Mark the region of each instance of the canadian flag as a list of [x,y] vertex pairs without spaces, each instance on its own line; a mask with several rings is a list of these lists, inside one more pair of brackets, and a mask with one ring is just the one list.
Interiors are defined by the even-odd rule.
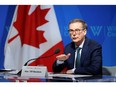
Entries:
[[[52,67],[53,63],[56,59],[56,56],[63,52],[63,48],[64,49],[60,33],[56,17],[55,12],[53,6],[41,5],[42,6],[32,5],[33,6],[27,5],[21,5],[17,6],[14,14],[13,21],[12,21],[8,35],[5,46],[5,56],[4,67],[7,69],[13,69],[20,70],[25,63],[29,60],[32,59],[37,58],[36,60],[32,61],[29,65],[37,66],[38,65],[42,65],[47,66],[48,70],[48,71],[52,72]],[[43,59],[39,57],[43,57],[48,56],[54,53],[55,49],[58,49],[56,48],[60,48],[60,53],[51,57],[43,58]]]

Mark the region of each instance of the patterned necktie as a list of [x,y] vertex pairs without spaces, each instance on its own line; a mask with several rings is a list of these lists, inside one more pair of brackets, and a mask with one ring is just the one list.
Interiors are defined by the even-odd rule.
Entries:
[[81,55],[80,54],[80,49],[82,48],[78,47],[77,50],[77,55],[75,63],[75,67],[78,67],[80,64],[80,59]]

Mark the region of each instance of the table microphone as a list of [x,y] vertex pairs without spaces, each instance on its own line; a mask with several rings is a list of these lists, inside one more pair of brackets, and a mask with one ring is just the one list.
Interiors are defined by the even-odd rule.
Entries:
[[[27,66],[28,63],[33,60],[40,59],[47,58],[59,53],[60,51],[60,49],[58,47],[54,52],[54,53],[48,56],[47,56],[36,58],[31,59],[27,61],[24,65],[25,66]],[[22,69],[17,73],[17,75],[21,75]]]

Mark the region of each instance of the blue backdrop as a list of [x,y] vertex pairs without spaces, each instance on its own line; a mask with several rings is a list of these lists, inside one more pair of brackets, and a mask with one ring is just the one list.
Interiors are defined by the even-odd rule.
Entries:
[[[115,66],[116,64],[116,52],[115,54],[116,46],[115,47],[116,39],[116,6],[114,5],[54,5],[55,10],[59,26],[62,38],[64,45],[64,46],[71,41],[67,29],[68,31],[68,25],[69,21],[75,18],[80,18],[86,21],[88,25],[88,29],[87,36],[98,41],[102,46],[103,50],[103,65],[106,66]],[[11,23],[14,11],[16,6],[10,5],[0,5],[0,40],[0,68],[3,68],[4,58],[4,44],[8,33],[9,27]]]

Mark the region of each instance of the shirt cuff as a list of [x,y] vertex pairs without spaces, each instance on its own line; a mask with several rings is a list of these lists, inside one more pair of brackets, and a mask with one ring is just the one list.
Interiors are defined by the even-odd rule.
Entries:
[[72,70],[73,74],[76,68],[73,68]]
[[56,63],[57,61],[57,65],[62,64],[65,62],[63,61],[57,60]]

